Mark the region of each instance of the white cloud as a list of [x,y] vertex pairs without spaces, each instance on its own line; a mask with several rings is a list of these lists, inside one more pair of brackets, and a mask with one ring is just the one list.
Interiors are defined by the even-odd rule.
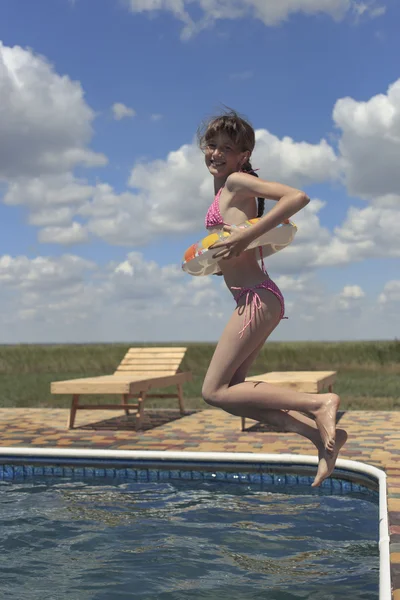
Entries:
[[302,274],[294,276],[284,275],[280,275],[274,278],[274,280],[279,287],[285,290],[285,292],[298,293],[304,293],[308,288],[313,278],[313,276],[309,274]]
[[113,115],[115,120],[120,120],[124,118],[134,117],[136,114],[135,110],[129,107],[122,103],[114,103],[112,107],[112,109]]
[[373,258],[400,257],[400,240],[400,199],[392,195],[376,199],[370,206],[361,209],[350,205],[345,219],[342,224],[334,229],[333,233],[326,227],[321,226],[319,213],[326,204],[320,200],[313,198],[308,206],[292,218],[298,227],[298,231],[294,241],[289,247],[269,259],[270,264],[278,271],[285,273],[306,272],[311,269],[344,265]]
[[348,285],[343,288],[343,289],[340,295],[341,295],[342,298],[361,298],[365,296],[365,294],[361,287],[357,285]]
[[[22,342],[155,341],[212,341],[218,339],[235,306],[235,302],[220,277],[192,278],[186,275],[175,265],[160,266],[155,261],[146,261],[140,253],[131,252],[121,261],[100,267],[77,256],[67,255],[57,258],[35,258],[4,256],[0,258],[0,281],[3,291],[0,301],[0,321],[2,328],[2,338],[5,343]],[[286,275],[275,278],[285,295],[288,320],[283,322],[272,336],[275,340],[388,338],[393,337],[393,315],[399,306],[400,281],[388,282],[379,298],[368,297],[357,283],[350,283],[333,296],[313,274],[304,274],[294,277]]]
[[386,306],[390,304],[398,304],[398,308],[400,308],[400,280],[393,280],[386,283],[382,292],[379,297],[379,304]]
[[74,222],[74,218],[82,204],[93,195],[94,188],[73,175],[73,168],[103,166],[108,161],[104,155],[92,151],[87,147],[93,134],[92,125],[95,115],[84,99],[84,94],[80,83],[71,81],[69,77],[57,74],[46,59],[20,47],[7,47],[0,43],[0,93],[2,100],[0,110],[0,177],[7,185],[3,198],[4,203],[11,205],[26,205],[29,209],[28,223],[45,229],[39,230],[39,241],[49,243],[53,242],[68,245],[86,241],[88,237],[87,231],[80,223]]
[[97,323],[101,322],[99,309],[102,304],[97,295],[96,287],[90,279],[90,275],[95,277],[97,268],[94,263],[73,255],[64,255],[58,258],[42,257],[31,259],[24,256],[13,257],[9,256],[0,256],[0,281],[4,292],[0,304],[2,310],[7,311],[4,315],[5,336],[9,335],[10,342],[28,342],[80,340],[79,328],[85,327],[91,318],[97,318]]
[[146,199],[140,194],[136,195],[130,192],[117,194],[109,184],[98,184],[95,188],[91,199],[81,205],[78,211],[80,216],[87,219],[87,228],[94,235],[111,244],[126,246],[138,246],[149,242],[155,233],[151,228],[152,208],[146,204]]
[[67,207],[72,210],[79,206],[92,196],[94,188],[83,181],[77,179],[70,173],[66,173],[59,175],[44,175],[40,177],[30,178],[19,177],[9,183],[8,189],[4,197],[4,203],[11,205],[25,205],[31,210],[33,214],[37,211],[49,211],[56,208]]
[[86,228],[77,222],[73,222],[71,225],[65,226],[49,226],[45,227],[39,232],[38,239],[40,243],[51,243],[69,246],[81,243],[84,243],[88,241],[88,233]]
[[[295,13],[302,13],[308,15],[325,14],[337,21],[341,20],[348,14],[355,14],[357,18],[364,17],[376,18],[385,12],[385,7],[372,0],[365,2],[361,2],[353,0],[278,0],[228,0],[125,0],[125,3],[133,13],[149,13],[161,11],[168,11],[184,24],[181,36],[185,40],[201,30],[212,25],[218,20],[225,19],[253,18],[259,20],[269,27],[278,25],[286,20]],[[196,21],[189,8],[193,8],[197,14],[201,10],[200,17]]]
[[215,282],[210,278],[194,278],[186,276],[177,265],[169,265],[161,267],[154,261],[146,261],[141,253],[135,252],[130,252],[124,261],[110,269],[110,276],[108,284],[108,298],[123,306],[146,311],[146,319],[159,315],[174,314],[190,309],[192,315],[195,314],[194,309],[202,306],[201,314],[212,315],[221,305],[221,295],[216,290]]
[[371,206],[361,209],[350,207],[347,217],[342,226],[336,229],[336,233],[341,239],[362,247],[367,246],[374,250],[374,256],[400,256],[399,238],[400,234],[400,224],[399,220],[400,212],[400,205],[396,208],[386,208],[372,204]]
[[379,202],[361,210],[355,207],[349,207],[346,219],[340,227],[335,228],[335,233],[328,244],[323,247],[316,263],[319,266],[339,265],[371,258],[386,257],[400,257],[399,241],[400,233],[400,204],[395,208],[387,207]]
[[14,340],[31,341],[87,341],[99,339],[145,339],[157,334],[157,325],[167,325],[173,321],[177,336],[188,327],[196,327],[197,319],[208,318],[209,322],[204,328],[211,337],[215,323],[222,324],[223,311],[221,298],[210,278],[199,283],[188,277],[175,265],[160,266],[153,261],[145,261],[142,255],[131,251],[121,263],[110,263],[101,269],[92,263],[76,256],[68,255],[55,259],[41,257],[31,260],[26,257],[0,256],[0,281],[3,291],[0,301],[0,321],[2,325],[2,339],[6,341],[8,333]]
[[332,310],[332,308],[337,311],[341,312],[345,311],[350,312],[361,312],[363,303],[363,299],[365,298],[365,294],[361,287],[357,285],[346,285],[339,294],[333,296],[331,301],[331,305],[328,304],[328,310]]
[[379,94],[366,101],[358,101],[349,97],[340,99],[336,102],[333,112],[333,118],[336,124],[341,130],[341,136],[339,146],[341,154],[341,166],[344,172],[346,185],[350,194],[359,196],[366,199],[370,199],[391,194],[398,194],[400,187],[400,171],[398,167],[398,157],[400,153],[400,79],[388,87],[387,94]]
[[82,282],[85,272],[95,269],[96,265],[92,262],[73,255],[65,255],[57,259],[53,259],[45,257],[38,257],[34,259],[29,259],[25,256],[13,257],[6,255],[0,256],[0,280],[2,284],[26,292],[38,294],[52,292],[63,292]]
[[10,48],[0,43],[0,92],[2,100],[0,111],[0,177],[7,185],[2,201],[9,205],[26,205],[30,210],[28,220],[30,224],[43,228],[39,232],[39,241],[69,245],[88,240],[88,234],[84,227],[74,220],[77,210],[93,193],[93,188],[84,181],[76,178],[72,171],[76,166],[91,167],[106,165],[107,160],[104,155],[91,151],[88,147],[93,132],[92,125],[95,115],[91,108],[86,104],[80,83],[71,81],[68,76],[60,76],[44,58],[18,46]]
[[363,17],[361,16],[367,15],[371,18],[376,18],[381,16],[386,13],[386,7],[377,5],[371,1],[369,2],[353,2],[353,10],[358,17]]
[[317,144],[311,144],[303,141],[298,143],[288,136],[280,139],[263,128],[256,131],[256,148],[252,160],[253,166],[265,165],[266,173],[260,175],[270,180],[282,181],[295,187],[301,187],[310,184],[337,179],[339,172],[339,164],[333,148],[323,139]]
[[[298,276],[282,276],[274,278],[286,297],[286,314],[289,318],[281,328],[281,335],[285,335],[285,339],[349,340],[362,339],[393,339],[393,325],[389,311],[381,310],[377,294],[366,294],[360,285],[353,283],[346,285],[340,290],[333,293],[331,289],[327,289],[318,278],[316,272]],[[284,332],[283,327],[290,329]]]
[[163,115],[159,113],[156,113],[152,114],[151,117],[150,117],[152,121],[156,122],[162,119],[163,117]]
[[267,261],[276,272],[292,274],[295,273],[306,273],[317,266],[319,266],[320,256],[324,248],[331,243],[332,235],[328,228],[322,226],[318,214],[323,208],[325,203],[318,199],[312,199],[310,203],[301,211],[291,219],[297,225],[298,230],[294,240],[291,245],[284,250],[271,257]]
[[[193,230],[199,227],[199,223],[207,208],[207,204],[212,196],[212,179],[207,175],[202,154],[195,144],[181,146],[177,151],[170,152],[165,160],[158,160],[147,163],[138,163],[133,167],[128,183],[132,188],[136,188],[146,207],[148,218],[153,231],[166,232]],[[146,223],[146,215],[144,214],[142,223]]]
[[[285,269],[289,258],[293,258],[293,265],[297,268],[301,265],[312,267],[322,267],[346,264],[376,257],[400,257],[400,249],[398,241],[400,237],[400,171],[398,167],[398,157],[400,153],[400,79],[390,86],[387,95],[380,94],[365,102],[359,102],[351,98],[338,99],[333,112],[333,118],[341,133],[339,144],[340,155],[331,163],[333,168],[332,177],[342,175],[349,194],[358,195],[369,203],[365,208],[350,206],[342,224],[334,229],[333,235],[326,230],[321,230],[315,214],[312,224],[316,239],[315,247],[308,243],[308,238],[301,233],[304,226],[311,225],[311,221],[303,222],[308,213],[304,210],[293,218],[299,225],[299,232],[295,244],[275,259]],[[285,165],[290,164],[290,152],[285,151]],[[287,181],[286,174],[281,170],[281,181]],[[291,164],[292,172],[296,171]]]
[[33,213],[29,217],[29,224],[39,227],[65,226],[69,224],[73,217],[73,211],[72,207],[52,207],[51,209],[47,209],[39,210]]
[[81,85],[68,77],[58,75],[46,59],[18,46],[10,47],[4,46],[0,41],[0,94],[1,98],[0,117],[0,179],[8,180],[20,177],[36,177],[45,174],[58,174],[66,172],[78,165],[90,167],[104,165],[108,161],[104,155],[93,152],[87,147],[92,135],[92,123],[95,116],[93,110],[85,103]]

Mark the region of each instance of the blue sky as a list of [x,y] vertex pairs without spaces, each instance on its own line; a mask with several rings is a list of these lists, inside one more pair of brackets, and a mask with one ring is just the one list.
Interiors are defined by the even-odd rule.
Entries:
[[[0,257],[8,256],[0,270],[0,277],[7,288],[3,306],[5,343],[20,341],[216,340],[234,305],[215,277],[195,281],[179,272],[183,250],[203,235],[203,215],[213,197],[199,191],[207,176],[193,144],[198,123],[224,103],[247,115],[260,135],[260,149],[255,151],[253,163],[264,177],[303,187],[314,201],[315,211],[294,217],[299,226],[299,238],[290,249],[271,259],[270,270],[287,297],[290,325],[278,328],[273,339],[319,339],[394,338],[393,316],[398,314],[400,297],[399,254],[397,247],[400,178],[395,165],[400,147],[400,94],[387,91],[398,82],[400,4],[393,2],[320,1],[320,10],[304,14],[304,7],[318,7],[318,1],[293,0],[291,14],[281,14],[276,24],[267,9],[270,0],[211,0],[207,15],[202,0],[182,3],[187,14],[178,11],[179,0],[153,2],[160,10],[145,10],[142,0],[36,0],[3,0],[0,6],[0,36],[4,53],[0,78],[0,93],[11,100],[0,112],[0,173],[4,201],[0,206]],[[72,182],[81,200],[59,202]],[[120,102],[133,113],[118,120],[111,107]],[[20,46],[27,67],[19,71],[16,46]],[[172,167],[171,153],[176,153],[186,164]],[[184,21],[190,21],[191,36],[184,40]],[[42,194],[34,197],[31,192],[33,184],[41,186]],[[206,15],[211,24],[203,29],[197,26]],[[143,282],[148,282],[148,299],[143,303]],[[387,170],[378,167],[380,157],[390,165]],[[77,257],[72,266],[64,260],[65,255]],[[48,270],[58,275],[47,281]],[[182,206],[187,222],[182,225]],[[239,5],[242,13],[233,19]],[[156,280],[164,287],[158,293]]]

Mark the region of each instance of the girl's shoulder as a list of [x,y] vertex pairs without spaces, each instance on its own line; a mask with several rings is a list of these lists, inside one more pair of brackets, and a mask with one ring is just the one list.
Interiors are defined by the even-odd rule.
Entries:
[[251,192],[252,184],[256,178],[249,173],[241,172],[235,172],[228,176],[226,181],[225,186],[229,192],[233,193],[246,192]]

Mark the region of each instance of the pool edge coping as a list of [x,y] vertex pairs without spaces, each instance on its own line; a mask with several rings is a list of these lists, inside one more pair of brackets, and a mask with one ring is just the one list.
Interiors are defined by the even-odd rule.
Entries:
[[[10,456],[43,457],[64,458],[99,458],[128,459],[132,460],[139,459],[157,460],[161,462],[175,459],[196,461],[203,460],[214,462],[259,463],[283,463],[312,466],[318,466],[318,458],[313,456],[285,454],[218,452],[157,451],[152,451],[84,449],[44,448],[16,447],[0,447],[0,458]],[[343,459],[337,459],[336,467],[352,472],[367,475],[377,480],[379,489],[379,600],[392,600],[390,561],[390,544],[387,493],[387,477],[384,471],[372,465],[358,461]]]

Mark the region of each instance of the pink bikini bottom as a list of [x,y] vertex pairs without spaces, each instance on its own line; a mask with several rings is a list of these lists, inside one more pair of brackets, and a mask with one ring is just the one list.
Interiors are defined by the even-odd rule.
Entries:
[[285,310],[284,299],[279,287],[269,278],[261,283],[251,288],[233,287],[230,289],[239,291],[235,298],[237,304],[238,304],[242,296],[246,294],[246,301],[244,315],[244,326],[240,332],[240,337],[242,337],[246,328],[250,325],[254,318],[257,310],[261,309],[262,304],[261,299],[256,290],[259,289],[264,289],[270,291],[279,299],[281,307],[280,319],[288,319],[284,316]]

